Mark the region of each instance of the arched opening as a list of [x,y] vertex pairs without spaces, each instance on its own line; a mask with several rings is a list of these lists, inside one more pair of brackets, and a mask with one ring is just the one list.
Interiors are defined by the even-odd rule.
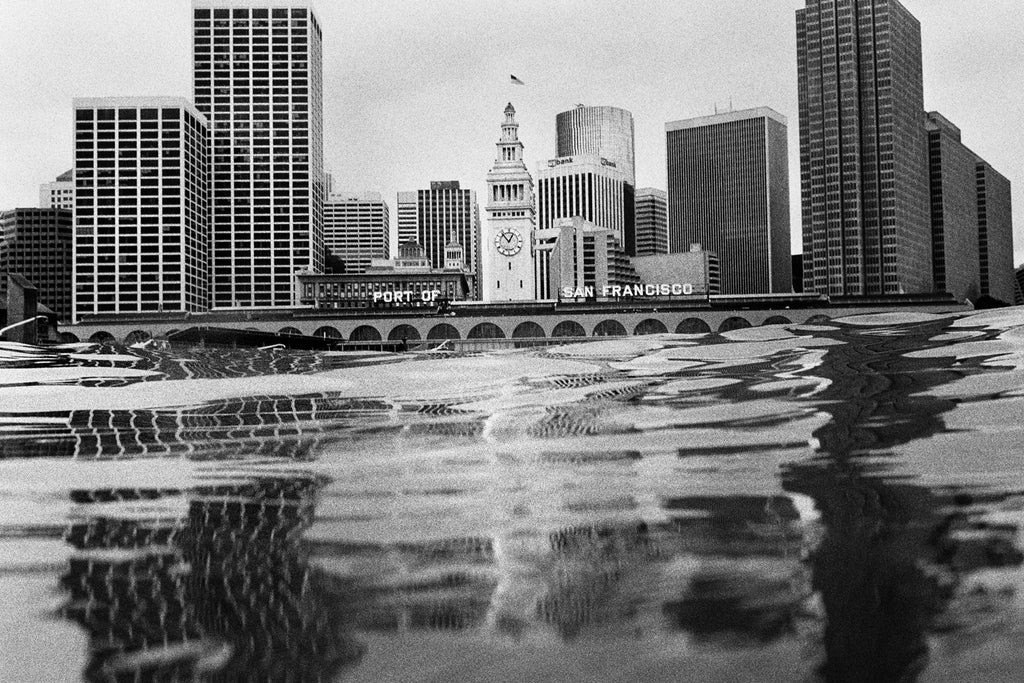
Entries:
[[554,337],[586,337],[586,331],[578,322],[568,320],[559,323],[553,330],[551,336]]
[[61,344],[66,344],[77,343],[80,341],[78,337],[72,333],[68,332],[61,332],[59,335],[59,340]]
[[116,343],[116,338],[108,332],[104,331],[97,331],[89,337],[89,343],[110,344]]
[[828,324],[831,323],[831,319],[827,316],[822,314],[816,314],[807,319],[805,324],[814,325]]
[[708,323],[703,320],[696,318],[688,318],[681,321],[675,330],[675,334],[706,334],[712,331]]
[[[513,332],[512,337],[515,338],[540,340],[546,337],[543,328],[538,324],[532,321],[528,321],[518,324]],[[546,344],[542,341],[523,341],[514,343],[515,348],[524,348]]]
[[300,335],[302,334],[300,330],[294,327],[285,327],[279,330],[278,334],[285,335]]
[[127,335],[124,341],[125,345],[130,346],[137,343],[144,342],[152,338],[151,334],[147,331],[139,330],[135,330]]
[[411,325],[407,324],[401,324],[392,329],[388,336],[388,341],[401,341],[406,340],[413,341],[417,341],[421,339],[421,335],[417,329]]
[[494,323],[490,322],[483,322],[473,327],[467,336],[467,339],[504,339],[505,335],[502,329]]
[[546,337],[542,327],[538,324],[532,321],[528,321],[518,324],[513,332],[512,337],[515,338],[542,338]]
[[787,318],[783,316],[769,316],[763,323],[764,326],[771,325],[783,325],[790,324],[793,322]]
[[753,327],[746,319],[739,317],[730,317],[722,322],[718,329],[719,332],[725,332]]
[[313,336],[332,339],[343,339],[342,334],[336,328],[329,326],[323,326],[314,331]]
[[434,326],[428,331],[427,340],[459,340],[461,337],[457,329],[452,325],[445,323],[441,323]]
[[619,322],[615,320],[606,320],[601,322],[594,328],[592,336],[596,337],[619,336],[627,336],[627,332],[624,326]]
[[635,328],[633,334],[638,336],[641,335],[646,335],[667,333],[668,330],[664,323],[655,319],[647,319],[640,322]]
[[381,341],[382,338],[380,332],[374,327],[367,325],[362,325],[355,328],[349,337],[349,341],[356,341],[360,342],[371,341]]

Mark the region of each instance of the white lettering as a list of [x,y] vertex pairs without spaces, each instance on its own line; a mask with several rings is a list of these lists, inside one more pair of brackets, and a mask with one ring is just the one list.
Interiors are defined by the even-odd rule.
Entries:
[[671,294],[677,296],[681,295],[683,292],[683,286],[679,284],[673,284],[671,287]]
[[614,286],[611,288],[611,292],[612,296],[620,296],[622,291],[622,287],[620,286]]
[[572,298],[574,295],[574,291],[572,287],[564,287],[562,291],[564,298]]
[[685,295],[689,295],[693,294],[693,285],[688,283],[682,286],[683,294]]
[[373,293],[373,301],[376,302],[380,301],[383,296],[383,293],[376,291],[374,292]]

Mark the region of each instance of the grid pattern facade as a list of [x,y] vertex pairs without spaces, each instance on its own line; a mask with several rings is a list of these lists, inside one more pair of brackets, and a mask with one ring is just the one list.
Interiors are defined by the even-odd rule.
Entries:
[[556,219],[579,217],[591,222],[597,227],[610,230],[629,256],[635,254],[634,194],[623,173],[615,167],[604,165],[597,158],[582,158],[574,157],[562,164],[563,159],[553,160],[539,170],[537,184],[537,229],[550,229]]
[[81,315],[207,310],[209,302],[209,240],[210,236],[208,172],[209,131],[205,118],[182,98],[102,98],[75,100],[75,209],[73,310],[76,321]]
[[299,270],[322,272],[324,265],[323,201],[324,197],[321,30],[308,0],[272,0],[264,3],[239,0],[193,0],[194,67],[194,96],[196,107],[208,117],[212,133],[212,194],[213,198],[212,307],[290,306],[293,302],[293,274]]
[[665,191],[653,188],[641,188],[636,191],[635,207],[636,241],[636,256],[648,256],[668,253],[667,195]]
[[1013,302],[1014,292],[1013,243],[1011,205],[1011,183],[986,162],[979,159],[976,164],[978,241],[980,273],[980,293],[1008,303]]
[[783,117],[769,109],[762,108],[668,123],[666,127],[668,181],[669,251],[674,254],[688,251],[691,244],[699,243],[720,258],[722,294],[789,293],[792,287],[787,159],[787,128]]
[[389,207],[377,193],[353,194],[332,195],[324,205],[324,239],[326,249],[345,263],[345,273],[364,273],[373,260],[388,258],[390,252],[389,231]]
[[584,155],[602,157],[614,162],[625,174],[627,183],[635,187],[634,123],[630,111],[616,107],[579,105],[573,109],[556,115],[557,157]]
[[947,291],[960,300],[975,299],[979,296],[979,250],[976,188],[975,184],[976,156],[960,142],[960,131],[940,115],[931,112],[927,119],[930,181],[934,287],[938,291]]
[[398,193],[399,243],[403,244],[412,241],[418,242],[423,248],[432,268],[443,269],[446,262],[445,247],[454,241],[462,246],[468,262],[466,266],[473,276],[474,283],[472,299],[481,299],[478,275],[481,271],[480,229],[479,210],[475,191],[461,188],[458,181],[431,181],[430,189]]
[[71,317],[73,222],[71,210],[23,208],[4,212],[0,216],[0,303],[6,300],[7,272],[20,274],[36,287],[38,292],[38,301],[54,310],[61,321],[69,321]]
[[74,206],[74,182],[72,169],[58,176],[54,182],[45,183],[40,186],[40,193],[39,208],[55,208],[73,210]]
[[805,8],[797,11],[798,78],[804,269],[804,291],[839,295],[884,294],[925,292],[933,289],[928,177],[927,145],[921,120],[924,108],[920,23],[896,0],[808,0]]

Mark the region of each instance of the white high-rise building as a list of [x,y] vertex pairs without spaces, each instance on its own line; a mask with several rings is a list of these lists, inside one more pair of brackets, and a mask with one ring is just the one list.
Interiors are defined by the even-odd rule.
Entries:
[[40,184],[39,208],[49,208],[73,210],[74,206],[74,169],[71,169],[60,175],[52,182]]
[[345,273],[361,273],[366,271],[374,259],[387,259],[390,255],[389,232],[389,207],[378,192],[347,192],[343,191],[330,196],[324,205],[324,233],[325,247],[330,254],[344,263]]
[[210,218],[208,175],[209,131],[205,117],[185,99],[174,97],[128,97],[120,98],[75,98],[74,103],[75,150],[74,267],[72,302],[74,320],[89,314],[123,314],[168,311],[195,312],[208,309]]
[[484,301],[527,301],[536,299],[533,250],[533,236],[535,225],[535,210],[532,178],[523,160],[523,143],[519,140],[514,108],[510,102],[505,110],[494,166],[487,176],[487,224],[481,239],[482,281],[482,293]]
[[635,208],[633,193],[626,176],[614,162],[605,158],[587,155],[553,158],[541,166],[537,176],[537,227],[542,230],[551,229],[556,219],[580,217],[612,232],[619,245],[629,254],[635,253],[635,242],[633,214]]
[[322,272],[324,261],[323,207],[324,196],[321,28],[309,0],[193,0],[194,64],[193,81],[195,106],[209,119],[212,136],[212,304],[213,308],[290,306],[295,302],[293,280],[296,271]]

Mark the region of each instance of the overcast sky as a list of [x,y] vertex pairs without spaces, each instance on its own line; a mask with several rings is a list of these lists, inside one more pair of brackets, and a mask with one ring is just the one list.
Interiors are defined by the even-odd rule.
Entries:
[[[794,250],[799,251],[798,131],[794,11],[804,0],[373,0],[318,0],[317,10],[324,32],[325,120],[325,164],[334,174],[336,188],[381,191],[395,215],[395,193],[425,187],[430,180],[457,179],[483,196],[484,179],[493,161],[504,104],[511,100],[518,112],[528,165],[534,175],[539,162],[555,155],[554,115],[579,103],[621,106],[633,112],[636,128],[636,172],[638,186],[666,187],[664,122],[714,113],[714,108],[770,106],[789,118],[791,195]],[[0,0],[0,188],[0,208],[36,205],[39,186],[71,166],[71,98],[75,96],[176,95],[191,98],[191,2],[179,0]],[[1019,0],[904,0],[923,26],[926,108],[941,111],[963,130],[963,141],[1014,182],[1015,263],[1024,263],[1024,88],[1024,17]],[[528,85],[509,86],[510,72]]]

